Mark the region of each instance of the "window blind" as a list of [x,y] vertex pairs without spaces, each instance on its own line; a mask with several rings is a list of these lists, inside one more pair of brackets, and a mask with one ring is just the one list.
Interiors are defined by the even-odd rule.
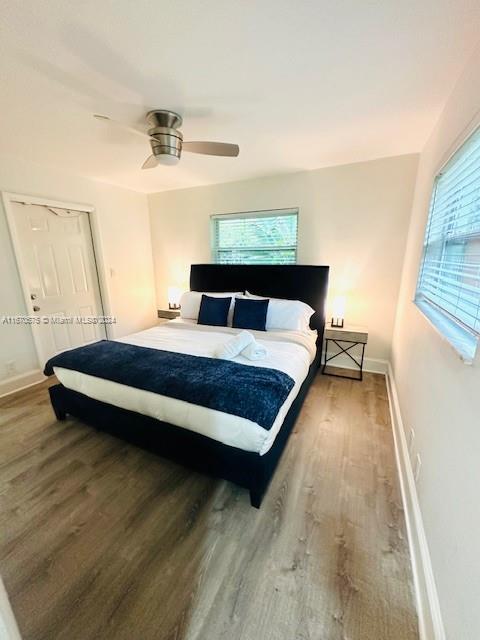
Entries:
[[225,264],[237,263],[244,264],[295,264],[297,251],[297,232],[298,210],[276,210],[267,212],[253,212],[212,216],[213,232],[213,255],[215,262]]
[[478,129],[453,156],[435,180],[426,231],[423,255],[419,276],[416,295],[416,301],[425,301],[433,305],[460,325],[476,335],[480,335],[480,129]]

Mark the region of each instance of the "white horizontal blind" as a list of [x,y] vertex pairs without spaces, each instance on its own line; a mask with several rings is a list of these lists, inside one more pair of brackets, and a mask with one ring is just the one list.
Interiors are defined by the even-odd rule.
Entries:
[[254,212],[213,216],[212,220],[213,228],[213,253],[215,262],[225,264],[295,264],[297,251],[297,232],[298,210],[275,210],[267,212]]
[[477,130],[455,154],[435,180],[424,244],[423,258],[418,281],[416,299],[430,302],[461,325],[478,335],[480,334],[480,129]]

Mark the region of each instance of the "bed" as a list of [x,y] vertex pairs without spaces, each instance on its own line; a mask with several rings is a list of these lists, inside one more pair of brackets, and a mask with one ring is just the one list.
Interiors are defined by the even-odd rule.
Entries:
[[[181,319],[108,343],[113,358],[139,357],[144,358],[148,368],[148,357],[162,355],[162,365],[170,370],[180,366],[186,380],[175,397],[165,398],[161,392],[153,393],[147,382],[140,389],[116,382],[115,377],[105,380],[88,367],[81,369],[56,367],[55,372],[60,383],[49,388],[52,405],[57,419],[62,420],[69,414],[98,429],[103,430],[196,470],[231,481],[249,490],[251,505],[258,509],[288,439],[309,387],[319,368],[324,325],[324,311],[328,279],[328,267],[301,265],[191,265],[190,290],[199,292],[250,291],[264,297],[302,300],[316,310],[311,319],[309,332],[281,331],[253,332],[258,341],[266,345],[268,353],[266,360],[253,363],[243,360],[241,355],[230,364],[212,358],[215,349],[239,330],[228,327],[200,326],[191,320]],[[220,408],[196,402],[191,362],[200,362],[206,367],[201,376],[221,374],[225,380],[236,380],[244,371],[257,382],[260,392],[266,375],[283,375],[293,380],[267,425],[251,415],[252,409],[246,400],[243,412],[226,413]],[[231,386],[227,402],[242,402],[243,398]],[[216,392],[214,400],[218,402],[222,393]],[[91,368],[94,358],[86,358]]]

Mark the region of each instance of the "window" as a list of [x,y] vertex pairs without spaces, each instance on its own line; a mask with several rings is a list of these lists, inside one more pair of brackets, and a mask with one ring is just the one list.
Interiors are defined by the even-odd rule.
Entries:
[[478,129],[452,157],[435,180],[425,238],[423,255],[415,298],[419,307],[440,330],[449,339],[465,358],[470,360],[474,357],[480,330],[480,129]]
[[298,210],[282,210],[219,215],[212,216],[213,238],[213,257],[215,262],[225,264],[231,263],[252,264],[295,264],[297,251],[297,232]]

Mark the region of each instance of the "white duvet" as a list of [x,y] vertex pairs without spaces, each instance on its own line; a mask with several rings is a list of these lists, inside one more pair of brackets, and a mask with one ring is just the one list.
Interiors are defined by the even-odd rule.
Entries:
[[[316,332],[278,331],[260,332],[252,331],[257,341],[266,346],[268,354],[265,360],[251,361],[240,355],[233,361],[250,366],[275,368],[286,373],[296,382],[281,408],[271,429],[267,430],[250,420],[151,392],[131,387],[71,370],[55,367],[54,371],[59,381],[66,387],[98,400],[194,431],[226,444],[248,451],[264,454],[270,449],[287,413],[305,378],[316,351]],[[233,335],[241,330],[227,327],[214,327],[198,325],[192,321],[178,319],[153,328],[121,338],[119,341],[135,345],[200,356],[213,357],[214,352]]]

